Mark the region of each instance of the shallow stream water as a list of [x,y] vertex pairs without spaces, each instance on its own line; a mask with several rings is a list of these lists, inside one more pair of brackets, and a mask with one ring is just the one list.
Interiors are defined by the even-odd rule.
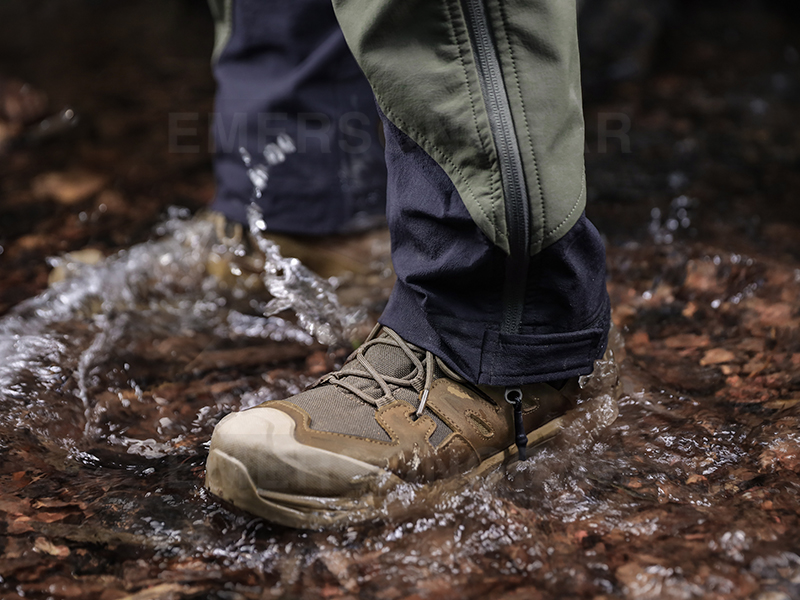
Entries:
[[[756,589],[795,598],[800,591],[800,562],[796,538],[800,460],[797,314],[791,299],[800,294],[800,271],[736,255],[697,256],[690,245],[644,245],[611,252],[615,320],[628,331],[628,353],[616,329],[610,342],[622,367],[625,392],[618,405],[608,393],[617,365],[603,363],[586,382],[585,402],[563,434],[524,463],[513,465],[456,494],[424,498],[412,486],[397,493],[405,515],[330,532],[299,532],[280,528],[221,503],[202,488],[204,457],[213,426],[228,412],[297,391],[340,360],[364,309],[337,307],[332,283],[318,278],[276,250],[269,260],[239,239],[221,237],[217,221],[176,212],[153,233],[156,238],[88,266],[72,258],[55,261],[64,278],[0,319],[0,429],[4,512],[8,515],[2,586],[25,597],[101,597],[105,590],[160,586],[155,597],[261,598],[275,596],[482,597],[507,593],[509,598],[622,595],[633,598],[749,597]],[[278,277],[286,293],[278,304],[268,288],[280,294],[270,277]],[[704,332],[694,333],[697,313],[707,313]],[[657,282],[640,268],[659,268]],[[285,285],[299,274],[302,285]]]

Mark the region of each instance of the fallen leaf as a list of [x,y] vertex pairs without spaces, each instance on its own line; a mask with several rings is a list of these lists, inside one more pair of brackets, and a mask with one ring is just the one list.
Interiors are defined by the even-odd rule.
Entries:
[[42,512],[38,512],[33,515],[32,519],[39,522],[46,523],[51,523],[56,522],[62,520],[69,515],[66,513]]
[[711,261],[703,261],[689,260],[686,266],[686,276],[684,286],[687,288],[700,291],[710,291],[717,287],[717,268]]
[[730,351],[723,348],[715,348],[706,352],[700,362],[702,366],[714,365],[731,362],[736,359],[736,355]]
[[325,351],[318,351],[309,355],[306,360],[306,368],[310,375],[313,376],[320,377],[330,370],[330,369],[327,363],[327,355]]
[[614,323],[617,327],[621,328],[633,321],[638,311],[633,307],[627,304],[623,304],[615,307],[612,312],[612,318]]
[[702,348],[710,345],[710,338],[706,335],[682,334],[667,338],[664,343],[667,348]]
[[33,529],[29,522],[31,521],[30,517],[23,516],[9,523],[7,533],[14,535],[28,532],[33,531]]
[[51,198],[64,205],[74,205],[88,198],[101,190],[106,182],[106,177],[85,171],[75,170],[74,171],[45,173],[34,178],[32,184],[32,190],[35,197],[40,198]]
[[61,558],[64,558],[70,555],[70,551],[68,547],[54,544],[50,541],[42,537],[37,537],[34,543],[34,548],[39,551],[47,554]]
[[767,402],[763,405],[767,408],[775,410],[784,410],[793,407],[800,404],[800,397],[795,398],[785,399],[780,399]]
[[64,508],[66,507],[85,508],[85,503],[78,501],[65,501],[55,498],[41,498],[43,499],[38,499],[33,502],[32,507],[36,509],[45,508]]
[[646,352],[650,344],[650,338],[646,331],[640,330],[631,335],[627,341],[627,345],[631,350],[633,352],[638,354]]
[[184,367],[184,371],[188,373],[200,373],[207,370],[228,368],[235,366],[240,368],[246,366],[279,363],[306,357],[313,351],[313,347],[297,342],[285,342],[281,344],[274,343],[261,346],[256,346],[227,350],[211,350],[202,352],[195,357],[189,364]]
[[134,594],[125,596],[118,600],[167,600],[176,599],[188,595],[196,593],[202,589],[198,587],[190,587],[174,583],[164,583],[140,591]]
[[28,499],[11,497],[11,498],[0,499],[0,511],[15,515],[21,515],[30,512],[30,504]]
[[740,349],[746,351],[759,353],[765,351],[765,340],[762,338],[758,338],[750,337],[742,340],[737,346]]
[[788,470],[800,473],[800,449],[792,439],[780,439],[780,438],[772,441],[760,456],[760,464],[762,471],[773,470],[779,466]]
[[766,307],[760,314],[759,318],[762,324],[767,327],[779,327],[792,325],[792,314],[795,308],[794,306],[788,303],[776,303]]

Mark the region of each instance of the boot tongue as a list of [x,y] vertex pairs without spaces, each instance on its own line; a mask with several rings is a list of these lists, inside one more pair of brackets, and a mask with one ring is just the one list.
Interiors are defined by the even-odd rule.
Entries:
[[[414,370],[414,364],[404,351],[394,343],[394,342],[385,331],[377,336],[376,340],[389,339],[390,343],[373,342],[364,353],[364,357],[373,367],[379,373],[385,377],[404,378],[409,376]],[[371,377],[363,377],[351,376],[344,378],[347,382],[377,399],[383,395],[381,388]],[[358,360],[354,358],[339,371],[343,374],[354,373],[369,373]]]

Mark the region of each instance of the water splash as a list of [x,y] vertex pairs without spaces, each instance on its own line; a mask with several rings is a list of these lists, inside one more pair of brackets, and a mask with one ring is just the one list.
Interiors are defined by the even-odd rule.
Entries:
[[290,308],[295,312],[301,327],[323,344],[332,345],[348,339],[349,333],[367,317],[363,310],[349,310],[342,307],[333,285],[312,272],[297,259],[282,257],[279,245],[267,237],[268,225],[256,200],[261,198],[269,180],[269,169],[284,162],[287,156],[297,151],[293,141],[287,134],[280,134],[274,143],[267,144],[262,153],[265,163],[255,162],[246,148],[240,148],[239,152],[253,186],[253,200],[247,210],[247,217],[250,233],[265,258],[262,279],[273,298],[264,309],[266,315],[274,315]]
[[[109,402],[143,403],[142,382],[152,379],[154,371],[169,379],[206,368],[202,358],[265,342],[311,345],[315,340],[325,346],[350,345],[351,330],[365,320],[364,310],[342,307],[333,285],[307,269],[297,259],[284,257],[277,244],[265,235],[266,225],[255,203],[248,210],[251,239],[247,239],[237,226],[232,227],[221,215],[208,214],[192,218],[186,209],[170,209],[168,218],[154,229],[155,238],[89,264],[74,255],[49,260],[61,279],[38,296],[21,303],[0,321],[0,421],[33,431],[44,445],[58,446],[77,457],[81,440],[95,440],[125,447],[129,452],[152,456],[162,455],[181,443],[180,435],[163,444],[113,431],[120,424],[102,424]],[[287,136],[281,136],[264,150],[264,165],[243,154],[254,189],[254,198],[258,198],[268,182],[268,168],[285,160],[295,147]],[[52,436],[52,423],[64,422],[63,435]]]
[[247,149],[243,147],[239,147],[239,154],[247,170],[248,176],[253,186],[253,199],[261,198],[269,180],[269,169],[286,161],[287,155],[297,152],[293,139],[285,133],[280,133],[275,142],[267,144],[262,152],[265,163],[255,162]]
[[281,255],[279,246],[265,235],[266,228],[260,210],[254,202],[248,209],[247,215],[251,232],[260,250],[266,258],[262,278],[273,299],[267,304],[264,310],[266,315],[273,315],[288,309],[293,310],[297,316],[298,324],[321,343],[328,345],[334,345],[348,339],[348,333],[367,318],[365,312],[360,309],[353,310],[342,307],[334,288],[330,283],[316,275],[295,258],[286,259]]
[[692,224],[691,211],[697,206],[697,201],[682,194],[672,200],[667,211],[662,212],[660,208],[653,208],[650,215],[651,219],[648,225],[648,231],[656,244],[672,244],[679,232],[689,230]]
[[[139,358],[146,362],[148,351],[168,363],[170,358],[157,350],[157,344],[174,340],[173,345],[204,339],[197,351],[214,344],[214,340],[248,337],[311,343],[313,338],[296,325],[284,319],[260,315],[250,307],[259,296],[246,277],[221,279],[215,265],[224,260],[230,271],[244,268],[244,255],[240,242],[219,238],[215,221],[204,218],[190,219],[186,210],[172,209],[169,218],[155,229],[160,238],[139,244],[90,266],[70,258],[53,260],[55,266],[63,268],[66,277],[41,294],[22,303],[0,320],[0,396],[2,421],[16,420],[19,428],[41,429],[44,440],[51,421],[56,417],[71,422],[76,419],[75,411],[82,413],[84,436],[97,434],[96,399],[103,392],[118,394],[124,389],[138,390],[138,371],[131,355],[143,353]],[[261,304],[268,302],[268,293],[260,291]],[[177,358],[174,365],[164,364],[165,369],[179,366]],[[243,322],[249,323],[246,332],[242,331]]]

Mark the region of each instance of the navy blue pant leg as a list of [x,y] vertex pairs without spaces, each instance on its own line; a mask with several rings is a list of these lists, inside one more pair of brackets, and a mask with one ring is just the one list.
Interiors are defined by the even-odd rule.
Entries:
[[270,180],[260,203],[269,230],[283,233],[316,234],[343,233],[371,227],[385,219],[385,166],[379,132],[380,123],[371,89],[346,45],[329,0],[234,0],[232,6],[232,28],[230,38],[215,63],[214,72],[218,84],[214,120],[216,197],[213,208],[242,223],[253,190],[238,150],[243,146],[255,158],[281,131],[289,134],[296,141],[297,153],[270,171]]
[[515,385],[556,380],[591,373],[594,361],[605,352],[610,315],[605,273],[605,251],[602,239],[585,215],[559,240],[532,258],[520,335],[501,334],[505,269],[505,254],[491,243],[473,222],[453,184],[438,164],[407,136],[384,118],[388,175],[387,214],[392,240],[392,259],[398,280],[380,321],[411,342],[433,352],[469,381],[489,385]]
[[[399,279],[381,320],[411,342],[433,352],[468,380],[486,385],[508,385],[556,380],[587,373],[605,349],[610,309],[605,286],[605,253],[601,237],[585,216],[562,238],[532,259],[521,333],[511,337],[500,332],[505,256],[478,230],[445,172],[416,144],[384,118],[388,172],[388,217],[392,240],[392,260]],[[254,157],[282,131],[296,140],[299,152],[270,171],[270,181],[261,203],[269,229],[279,232],[306,234],[344,233],[368,226],[383,216],[387,177],[383,149],[378,140],[378,118],[370,88],[346,47],[327,0],[233,0],[233,32],[215,67],[218,89],[215,120],[217,196],[213,207],[235,220],[243,220],[252,189],[237,148],[244,146]]]

